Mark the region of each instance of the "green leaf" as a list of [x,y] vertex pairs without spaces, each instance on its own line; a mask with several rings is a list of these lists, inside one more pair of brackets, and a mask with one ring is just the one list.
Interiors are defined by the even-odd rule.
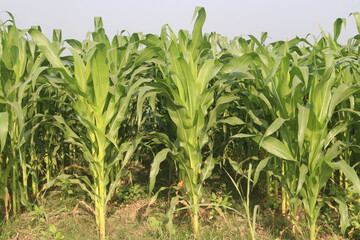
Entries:
[[219,62],[217,62],[213,59],[208,59],[210,60],[206,60],[201,67],[196,80],[198,82],[196,83],[198,92],[201,93],[206,89],[210,80],[215,77],[216,74],[218,73],[222,66]]
[[48,231],[52,234],[56,233],[57,230],[54,224],[49,224]]
[[156,177],[160,169],[160,165],[166,158],[169,152],[171,152],[172,151],[168,148],[164,148],[166,149],[163,149],[159,152],[157,154],[154,159],[152,164],[151,167],[149,178],[150,178],[149,188],[149,192],[151,193],[154,187],[156,179]]
[[74,61],[74,66],[75,78],[82,92],[87,92],[87,81],[89,76],[87,76],[86,71],[86,67],[84,63],[79,54],[78,54],[73,50],[71,49]]
[[205,181],[209,176],[210,178],[213,168],[214,170],[215,163],[214,159],[212,155],[210,155],[205,161],[204,166],[201,172],[201,182]]
[[308,174],[308,169],[306,165],[302,164],[299,170],[299,176],[297,188],[296,193],[297,194],[301,191],[304,181],[305,183],[306,177],[307,172]]
[[202,40],[202,28],[204,24],[206,17],[206,13],[204,8],[202,7],[196,7],[194,12],[193,19],[197,14],[197,17],[193,28],[192,35],[192,40],[191,44],[192,44],[191,51],[194,55],[197,52],[196,49],[200,47]]
[[272,157],[268,157],[264,159],[260,161],[261,162],[257,165],[254,175],[253,182],[253,186],[256,185],[257,182],[259,177],[260,172],[266,167],[268,163],[271,158]]
[[269,136],[275,132],[283,125],[286,120],[282,118],[278,118],[274,120],[271,124],[266,130],[260,141],[259,145],[261,148],[262,143],[264,138]]
[[156,52],[155,48],[145,48],[136,59],[136,61],[135,65],[139,65],[148,60],[153,58],[156,54]]
[[0,112],[0,152],[2,152],[5,146],[8,133],[9,117],[8,113],[6,112]]
[[342,25],[346,26],[346,19],[342,18],[338,18],[334,23],[334,39],[336,42],[340,34],[342,29]]
[[336,136],[340,133],[346,131],[348,124],[347,122],[340,122],[340,123],[329,131],[324,143],[325,149],[335,137]]
[[[273,137],[267,136],[269,137],[264,138],[262,143],[261,147],[271,154],[278,157],[282,159],[288,160],[295,161],[295,159],[288,147],[282,142],[277,139]],[[260,136],[257,136],[253,138],[254,141],[258,143],[260,142],[261,138]]]
[[360,13],[359,12],[355,12],[351,14],[355,17],[354,18],[357,26],[358,33],[360,33]]
[[340,220],[340,224],[341,232],[344,236],[347,227],[350,226],[349,218],[348,213],[348,208],[346,203],[339,199],[334,197],[334,200],[339,204]]
[[238,161],[234,161],[230,159],[229,158],[229,162],[230,164],[237,173],[241,175],[244,175],[244,172],[242,168],[241,163],[237,162]]
[[349,86],[345,84],[341,84],[341,85],[337,87],[332,97],[330,102],[328,114],[328,118],[331,118],[335,108],[338,104],[347,99],[352,95],[358,91],[360,90],[360,88],[357,86]]
[[306,131],[309,118],[310,109],[311,108],[299,105],[297,106],[299,111],[298,114],[298,145],[301,150],[302,148],[302,146],[304,141],[305,135],[305,131]]
[[332,168],[336,170],[341,170],[348,179],[352,182],[354,190],[356,193],[360,194],[360,181],[359,177],[356,172],[354,168],[350,166],[343,160],[339,161],[334,163],[329,161],[326,163]]
[[28,30],[31,36],[42,52],[53,66],[57,68],[61,68],[65,70],[66,73],[70,76],[71,76],[71,74],[65,67],[61,61],[59,55],[49,41],[41,32],[36,29],[31,28],[33,29]]
[[66,39],[65,42],[67,43],[74,49],[78,52],[81,52],[82,50],[82,46],[81,42],[75,39]]
[[97,104],[100,108],[102,112],[102,110],[105,104],[109,89],[109,83],[108,68],[106,64],[106,49],[105,44],[98,44],[96,50],[93,55],[91,59],[91,74],[93,82],[94,91],[95,95],[95,99]]
[[25,109],[23,109],[21,105],[17,102],[6,102],[7,104],[11,106],[14,111],[16,117],[17,123],[18,121],[19,131],[21,132],[23,131],[25,122]]
[[[312,104],[313,104],[313,106],[314,112],[320,124],[324,124],[327,116],[328,116],[329,112],[329,106],[332,98],[331,97],[331,88],[335,79],[334,67],[330,67],[324,74],[322,77],[320,82],[316,85]],[[326,63],[330,65],[334,64],[333,63],[333,56],[331,55],[327,55],[329,59],[327,59]]]
[[230,137],[232,138],[246,138],[258,136],[255,134],[248,134],[238,133],[240,134],[236,134],[232,136]]
[[222,119],[217,122],[219,123],[223,123],[228,124],[234,126],[239,125],[243,125],[246,123],[239,118],[237,117],[227,117],[229,118]]

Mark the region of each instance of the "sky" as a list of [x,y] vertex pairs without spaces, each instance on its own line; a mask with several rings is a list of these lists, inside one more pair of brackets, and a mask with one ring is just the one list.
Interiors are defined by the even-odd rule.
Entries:
[[57,0],[1,0],[0,9],[0,19],[4,21],[9,17],[2,11],[10,11],[15,17],[17,28],[25,29],[35,25],[40,25],[46,36],[50,37],[53,29],[63,29],[63,39],[73,38],[80,40],[84,39],[87,32],[93,30],[93,17],[102,16],[107,35],[112,36],[123,29],[131,33],[138,32],[158,34],[163,24],[169,24],[172,29],[176,31],[183,29],[191,30],[193,13],[196,6],[206,7],[207,17],[204,28],[204,32],[216,32],[231,38],[238,36],[249,34],[260,37],[261,32],[267,32],[272,41],[283,40],[288,40],[296,36],[304,37],[310,33],[318,37],[321,31],[320,26],[328,33],[332,33],[334,21],[339,17],[346,18],[346,27],[339,39],[343,42],[357,34],[354,18],[348,15],[353,12],[360,12],[360,0],[230,0],[100,0]]

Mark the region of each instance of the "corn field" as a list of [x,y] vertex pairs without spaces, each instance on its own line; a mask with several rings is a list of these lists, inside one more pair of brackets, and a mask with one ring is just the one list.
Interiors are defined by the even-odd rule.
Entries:
[[[7,222],[22,212],[31,210],[37,202],[60,182],[80,187],[87,196],[87,204],[95,218],[99,239],[107,239],[107,208],[122,180],[130,175],[130,167],[140,163],[145,154],[150,160],[147,179],[149,197],[153,203],[161,192],[173,190],[169,207],[169,216],[180,210],[187,211],[194,238],[201,237],[202,222],[200,211],[209,204],[204,200],[204,188],[216,168],[230,178],[240,195],[249,227],[248,239],[258,239],[255,226],[260,206],[252,204],[251,192],[262,188],[265,197],[275,197],[280,203],[279,210],[289,219],[291,231],[296,239],[317,239],[322,227],[319,220],[325,208],[332,207],[340,214],[338,234],[351,238],[360,237],[360,181],[359,177],[360,135],[360,13],[351,13],[357,24],[358,34],[343,44],[337,41],[347,19],[337,18],[331,34],[323,32],[318,36],[299,37],[286,41],[270,42],[265,32],[258,39],[252,35],[237,37],[231,40],[217,33],[203,33],[202,29],[206,18],[205,8],[195,8],[193,31],[180,30],[177,34],[166,24],[159,35],[138,33],[107,36],[101,18],[94,18],[94,31],[87,34],[85,40],[63,39],[61,30],[54,30],[52,39],[48,39],[38,26],[23,30],[17,28],[14,17],[8,12],[9,19],[0,21],[0,205],[0,215]],[[172,174],[167,183],[156,181],[165,164]],[[167,224],[170,232],[174,230],[171,216]]]

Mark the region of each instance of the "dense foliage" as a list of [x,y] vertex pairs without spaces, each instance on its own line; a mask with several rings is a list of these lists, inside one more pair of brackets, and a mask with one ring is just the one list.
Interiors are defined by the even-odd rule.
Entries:
[[[258,39],[251,35],[230,39],[215,33],[203,34],[202,29],[206,16],[204,8],[197,8],[194,15],[196,19],[192,33],[181,29],[176,35],[166,24],[159,35],[149,34],[116,35],[110,40],[105,32],[101,18],[95,18],[95,29],[82,42],[74,39],[62,40],[61,30],[54,30],[52,42],[46,38],[39,27],[23,30],[17,28],[12,15],[0,25],[0,196],[5,219],[25,209],[32,209],[37,199],[46,195],[46,191],[61,182],[79,186],[88,196],[88,208],[93,210],[101,239],[106,239],[106,219],[108,202],[112,201],[120,183],[130,172],[130,167],[142,161],[149,161],[149,192],[156,190],[153,199],[164,189],[174,189],[168,212],[172,215],[181,202],[184,209],[189,209],[194,237],[200,236],[199,210],[210,203],[203,202],[204,185],[211,177],[214,169],[232,165],[232,172],[224,171],[224,176],[237,174],[232,180],[241,197],[245,209],[252,238],[256,238],[255,225],[259,207],[252,205],[250,191],[263,192],[264,199],[276,198],[280,203],[279,210],[289,218],[294,236],[305,239],[316,239],[319,229],[319,217],[327,206],[335,207],[341,216],[339,233],[351,237],[360,236],[359,202],[360,186],[358,159],[359,155],[360,80],[360,13],[353,13],[359,32],[344,45],[337,41],[346,19],[335,20],[333,35],[322,32],[321,37],[310,39],[297,37],[288,41],[268,42],[266,32]],[[167,183],[160,184],[156,181],[164,162],[172,176]],[[171,230],[171,216],[168,225]]]

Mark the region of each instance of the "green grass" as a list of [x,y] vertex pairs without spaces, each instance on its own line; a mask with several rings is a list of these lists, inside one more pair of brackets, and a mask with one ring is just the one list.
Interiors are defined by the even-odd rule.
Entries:
[[[2,222],[0,239],[55,239],[56,234],[64,238],[59,239],[90,240],[99,238],[96,229],[96,224],[92,215],[84,208],[80,205],[75,212],[75,207],[79,200],[77,195],[65,198],[57,190],[48,194],[44,201],[44,211],[40,212],[36,215],[32,212],[26,212],[10,219],[8,223]],[[152,205],[148,216],[144,218],[139,218],[136,213],[143,207],[147,200],[139,200],[128,204],[120,208],[116,208],[108,215],[107,224],[108,239],[127,239],[132,240],[141,239],[145,240],[156,239],[194,239],[189,220],[187,216],[188,212],[181,212],[174,220],[176,231],[176,235],[171,235],[166,228],[166,217],[167,201],[161,198],[153,205]],[[247,227],[245,219],[231,212],[225,213],[224,217],[209,209],[204,211],[200,219],[202,224],[201,235],[199,239],[235,239],[237,238],[246,239],[247,233]],[[265,239],[273,239],[262,227],[258,234]],[[57,230],[52,233],[49,229],[52,224]]]
[[[73,194],[65,196],[58,190],[49,191],[42,202],[43,210],[35,210],[23,213],[13,217],[6,223],[2,221],[0,239],[5,240],[19,239],[20,240],[54,239],[99,240],[95,219],[85,206],[77,203],[83,200],[84,196],[79,189],[74,189]],[[150,207],[149,212],[145,213],[145,209],[149,200],[143,196],[135,201],[128,201],[126,205],[118,206],[109,205],[110,211],[107,216],[107,240],[132,240],[177,239],[182,240],[195,239],[189,218],[189,211],[184,210],[176,213],[174,220],[175,234],[171,234],[166,227],[168,203],[167,196],[163,195]],[[234,195],[227,203],[240,212],[243,216],[228,210],[224,212],[223,208],[202,207],[200,212],[201,234],[198,239],[204,240],[219,239],[229,240],[234,239],[251,239],[246,218],[242,203],[237,200]],[[260,239],[277,239],[279,235],[284,239],[296,239],[291,230],[291,222],[276,209],[261,204],[260,211],[257,220],[256,236]],[[212,202],[211,188],[205,187],[204,197],[208,202]],[[333,235],[330,231],[320,231],[321,239],[327,239]],[[225,188],[224,192],[229,192],[231,188]]]

